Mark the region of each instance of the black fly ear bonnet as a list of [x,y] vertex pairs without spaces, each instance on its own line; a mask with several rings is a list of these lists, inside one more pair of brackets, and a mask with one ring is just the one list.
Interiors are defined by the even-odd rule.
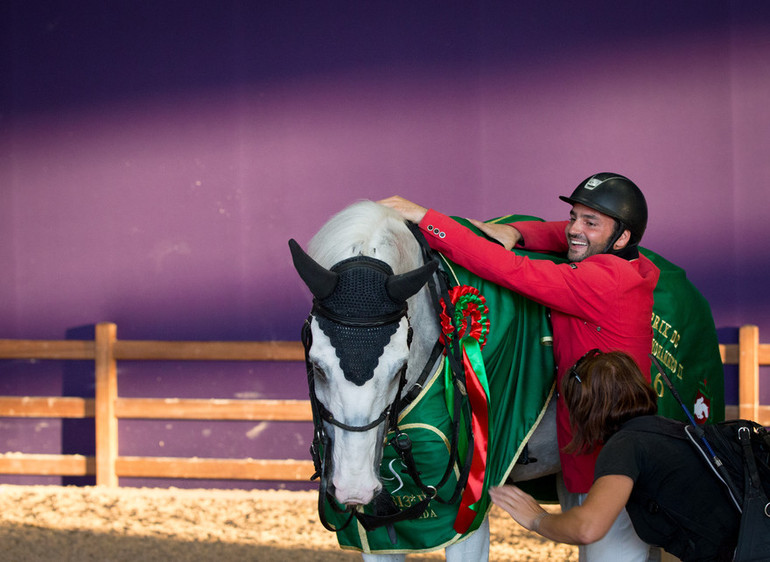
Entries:
[[398,328],[400,320],[407,312],[406,299],[417,291],[435,270],[437,264],[433,263],[402,275],[394,275],[391,267],[383,261],[365,256],[357,256],[341,261],[328,270],[319,265],[303,251],[295,241],[291,240],[290,245],[296,269],[315,296],[312,312],[320,327],[331,341],[346,378],[357,385],[362,385],[371,378],[385,347]]
[[389,265],[379,260],[363,256],[357,256],[338,263],[330,269],[339,275],[335,290],[325,299],[315,299],[313,311],[320,327],[329,338],[335,350],[346,378],[357,385],[362,385],[371,378],[385,347],[398,328],[399,321],[406,311],[405,303],[394,301],[387,292],[386,281],[394,273]]

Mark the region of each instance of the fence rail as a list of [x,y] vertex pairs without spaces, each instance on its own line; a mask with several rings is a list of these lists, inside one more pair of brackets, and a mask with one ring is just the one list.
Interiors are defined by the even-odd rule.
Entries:
[[[122,419],[312,421],[308,400],[266,400],[122,398],[118,396],[117,362],[123,360],[226,361],[304,361],[303,350],[299,342],[217,342],[117,340],[117,325],[110,323],[96,325],[95,340],[0,340],[0,359],[93,360],[95,365],[95,398],[59,397],[20,397],[0,396],[0,417],[33,418],[95,418],[96,447],[94,456],[8,453],[0,454],[0,474],[75,476],[95,476],[97,485],[117,487],[120,477],[224,479],[291,481],[307,481],[314,470],[310,460],[219,459],[118,456],[118,421]],[[770,405],[759,405],[759,365],[770,365],[770,344],[760,344],[758,326],[741,326],[738,344],[719,344],[723,363],[739,366],[739,404],[727,406],[726,417],[752,419],[770,426]]]

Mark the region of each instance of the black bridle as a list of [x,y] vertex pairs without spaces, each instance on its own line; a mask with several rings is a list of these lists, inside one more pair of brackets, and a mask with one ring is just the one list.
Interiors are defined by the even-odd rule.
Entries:
[[[315,390],[314,367],[308,356],[312,342],[311,321],[314,316],[321,317],[340,325],[350,327],[383,327],[400,321],[407,313],[406,302],[401,310],[385,315],[363,318],[344,317],[320,305],[316,300],[310,315],[303,325],[302,334],[314,428],[314,438],[310,448],[315,470],[311,480],[320,478],[318,508],[320,521],[328,531],[339,531],[345,528],[355,516],[367,531],[383,526],[387,527],[391,541],[395,543],[394,522],[420,517],[433,499],[446,504],[455,503],[466,486],[471,463],[471,455],[467,454],[451,498],[444,500],[437,493],[448,481],[459,459],[458,448],[461,419],[470,420],[470,408],[465,387],[465,380],[460,347],[454,342],[450,342],[446,350],[440,341],[436,342],[429,358],[412,390],[406,396],[402,396],[406,381],[406,364],[400,370],[398,391],[394,399],[377,418],[364,425],[354,426],[335,419],[332,413],[318,400]],[[327,473],[332,465],[331,440],[323,426],[326,422],[345,431],[362,432],[373,429],[388,421],[388,431],[395,435],[388,442],[395,449],[413,482],[422,490],[425,498],[400,511],[391,496],[384,488],[373,501],[375,514],[369,514],[350,508],[340,508],[328,489]],[[449,460],[445,472],[437,485],[423,484],[412,453],[412,442],[408,435],[398,428],[398,417],[401,409],[418,395],[434,368],[444,350],[453,372],[453,383],[455,387]],[[438,288],[433,277],[427,282],[437,315],[442,309],[440,298],[444,301],[450,318],[454,319],[453,306],[448,296],[448,281],[445,274],[439,270],[436,276]],[[337,513],[349,513],[348,519],[338,528],[331,525],[325,515],[324,503],[325,499]],[[411,228],[419,243],[425,262],[438,259],[418,229]],[[473,449],[473,434],[468,430],[468,451]],[[410,325],[408,340],[411,344],[412,329]]]

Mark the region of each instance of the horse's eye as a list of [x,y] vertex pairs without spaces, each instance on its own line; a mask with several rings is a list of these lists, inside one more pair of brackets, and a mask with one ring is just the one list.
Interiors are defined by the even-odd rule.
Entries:
[[314,376],[318,381],[325,382],[327,377],[326,376],[325,371],[317,364],[316,363],[312,363],[312,367]]

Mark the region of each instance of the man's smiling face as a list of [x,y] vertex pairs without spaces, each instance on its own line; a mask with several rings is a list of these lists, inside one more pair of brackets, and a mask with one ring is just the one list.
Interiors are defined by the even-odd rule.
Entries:
[[566,237],[569,245],[567,257],[572,262],[579,262],[592,255],[605,252],[614,232],[616,221],[611,217],[579,203],[575,203],[570,213],[570,220],[565,230]]

